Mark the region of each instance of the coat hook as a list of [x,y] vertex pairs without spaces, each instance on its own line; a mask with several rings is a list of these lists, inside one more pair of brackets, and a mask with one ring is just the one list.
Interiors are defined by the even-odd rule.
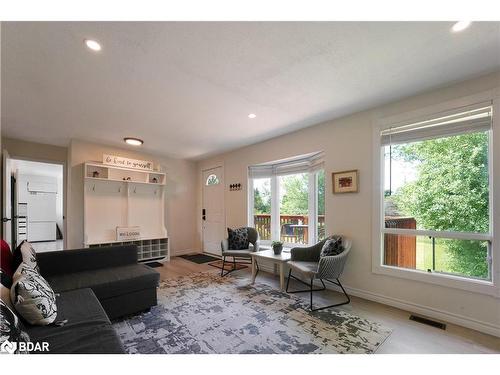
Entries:
[[95,183],[92,188],[92,189],[95,193]]

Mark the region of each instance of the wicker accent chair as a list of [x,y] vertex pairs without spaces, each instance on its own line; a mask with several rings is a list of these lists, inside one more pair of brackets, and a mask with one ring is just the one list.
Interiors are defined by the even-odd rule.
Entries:
[[[350,303],[350,297],[346,292],[339,279],[343,272],[352,244],[351,240],[343,238],[342,242],[344,249],[343,253],[333,256],[320,257],[321,251],[326,239],[310,247],[297,247],[291,249],[291,259],[287,264],[290,268],[287,281],[286,292],[291,293],[310,292],[310,311],[317,311]],[[347,299],[346,301],[339,303],[317,308],[313,308],[313,292],[325,290],[326,288],[324,280],[340,287]],[[289,285],[291,277],[310,288],[303,290],[289,291]],[[313,282],[317,279],[321,280],[322,288],[313,289]],[[299,274],[304,278],[311,281],[308,283],[297,277],[292,275],[292,271]]]
[[[251,253],[255,252],[260,250],[260,240],[259,235],[256,229],[251,227],[247,227],[249,240],[249,248],[247,249],[237,250],[229,249],[229,243],[227,238],[221,241],[221,246],[223,262],[221,272],[221,278],[236,270],[236,264],[251,264]],[[226,257],[232,257],[233,268],[225,273],[224,272],[224,266],[226,262]],[[249,260],[246,262],[243,260]],[[258,265],[257,268],[258,271]]]

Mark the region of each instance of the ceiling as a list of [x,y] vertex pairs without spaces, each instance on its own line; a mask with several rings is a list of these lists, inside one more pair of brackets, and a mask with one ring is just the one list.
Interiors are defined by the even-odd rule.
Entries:
[[[108,22],[2,22],[2,131],[4,136],[57,145],[67,145],[72,138],[128,147],[121,140],[127,136],[143,138],[143,151],[175,157],[195,159],[254,143],[325,121],[458,81],[500,69],[500,22],[473,23],[470,28],[460,33],[450,33],[451,22]],[[95,54],[83,45],[84,38],[94,38],[102,44],[103,50]],[[256,119],[248,119],[248,113],[256,113]]]

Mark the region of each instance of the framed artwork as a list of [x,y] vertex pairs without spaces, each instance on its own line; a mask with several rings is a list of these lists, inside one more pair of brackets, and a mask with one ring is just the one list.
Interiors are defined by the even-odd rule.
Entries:
[[353,193],[358,192],[358,170],[348,170],[350,171],[333,172],[332,177],[333,193]]

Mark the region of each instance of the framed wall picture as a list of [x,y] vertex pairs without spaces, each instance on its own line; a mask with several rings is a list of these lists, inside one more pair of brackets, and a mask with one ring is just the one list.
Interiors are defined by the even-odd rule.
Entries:
[[333,193],[353,193],[358,192],[358,170],[348,170],[350,171],[333,172],[332,177]]

